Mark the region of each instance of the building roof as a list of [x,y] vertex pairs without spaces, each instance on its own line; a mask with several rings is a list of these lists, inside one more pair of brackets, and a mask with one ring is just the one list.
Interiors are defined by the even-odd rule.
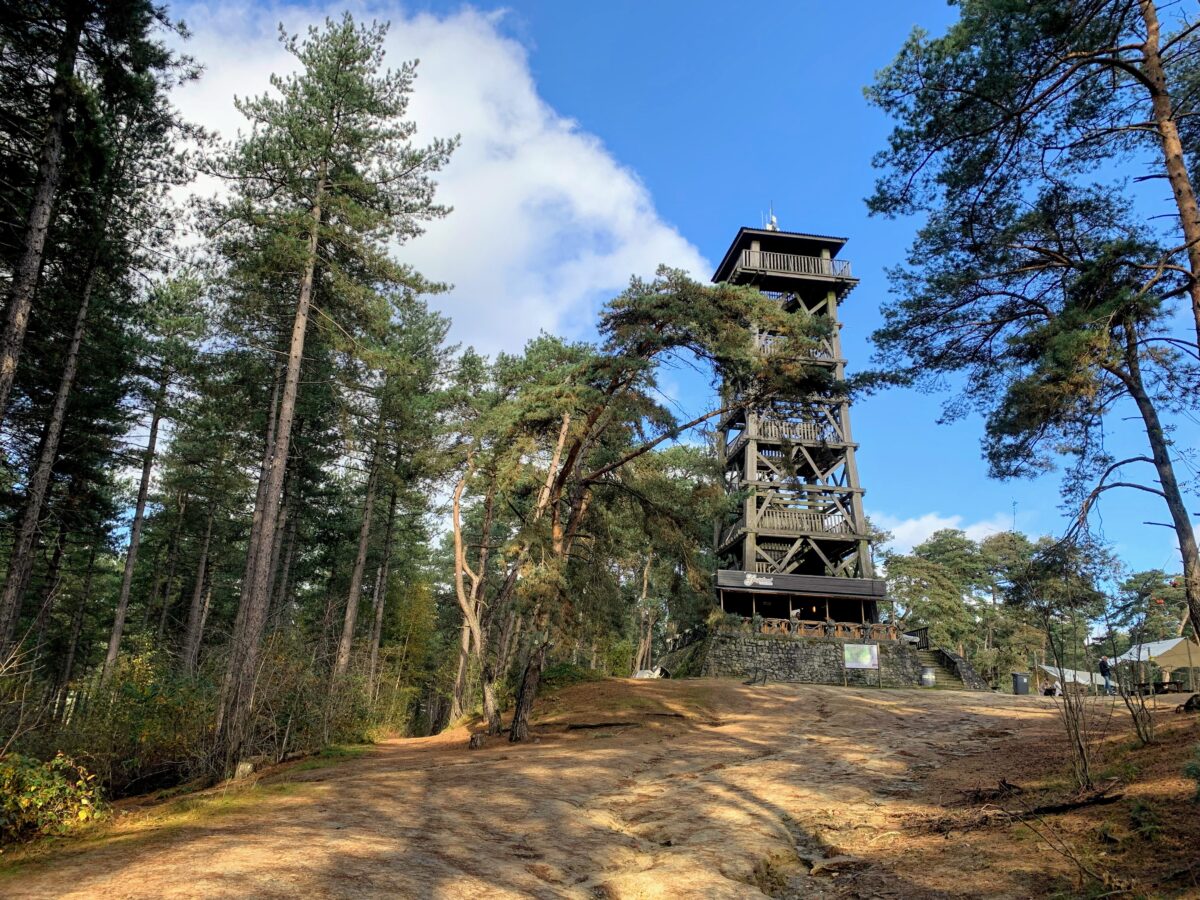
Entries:
[[742,227],[735,237],[714,274],[712,280],[717,283],[727,280],[741,251],[750,247],[751,240],[758,240],[765,251],[811,256],[819,256],[822,249],[828,250],[831,258],[836,257],[848,238],[807,233],[780,231]]

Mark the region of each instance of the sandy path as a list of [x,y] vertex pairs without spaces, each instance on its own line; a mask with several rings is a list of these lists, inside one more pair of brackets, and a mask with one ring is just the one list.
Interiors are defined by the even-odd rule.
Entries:
[[[978,769],[977,784],[991,780],[999,760],[1012,773],[1021,743],[1055,728],[1052,710],[1042,699],[954,692],[874,691],[799,685],[744,686],[729,681],[641,682],[615,680],[572,688],[542,703],[538,743],[515,747],[497,738],[479,751],[465,750],[465,733],[387,742],[365,757],[311,773],[291,773],[286,791],[256,790],[257,804],[160,831],[117,829],[107,838],[19,869],[0,881],[0,895],[11,898],[176,897],[743,897],[757,894],[751,883],[794,896],[978,896],[980,883],[963,883],[963,872],[986,862],[960,842],[927,851],[906,845],[896,823],[906,814],[928,810]],[[797,853],[850,854],[858,858],[835,877],[811,877],[797,863]],[[993,895],[1026,896],[1030,885],[1019,868],[988,887]],[[1036,877],[1039,860],[1032,859],[1027,877]]]

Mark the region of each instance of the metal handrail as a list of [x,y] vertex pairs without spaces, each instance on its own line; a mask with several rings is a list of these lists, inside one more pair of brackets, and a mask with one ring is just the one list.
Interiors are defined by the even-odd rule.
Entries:
[[928,633],[928,626],[919,628],[904,632],[905,636],[913,637],[917,639],[917,649],[922,650],[927,650],[931,648]]

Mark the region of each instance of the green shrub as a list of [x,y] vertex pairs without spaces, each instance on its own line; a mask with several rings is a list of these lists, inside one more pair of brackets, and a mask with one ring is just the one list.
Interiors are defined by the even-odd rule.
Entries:
[[44,834],[60,833],[75,825],[88,821],[96,816],[100,800],[98,788],[94,784],[95,776],[60,752],[47,762],[11,752],[0,758],[0,844]]
[[734,613],[728,613],[718,607],[714,607],[709,613],[705,620],[707,625],[714,630],[741,630],[745,624],[745,619],[741,616]]
[[1184,768],[1184,774],[1196,781],[1196,793],[1195,798],[1196,802],[1200,803],[1200,743],[1193,750],[1193,760],[1187,763]]
[[209,772],[217,689],[214,681],[199,679],[193,682],[178,675],[168,657],[152,654],[123,656],[106,685],[95,685],[65,726],[28,738],[21,750],[44,758],[59,750],[83,762],[105,787],[109,796],[118,797],[168,787]]

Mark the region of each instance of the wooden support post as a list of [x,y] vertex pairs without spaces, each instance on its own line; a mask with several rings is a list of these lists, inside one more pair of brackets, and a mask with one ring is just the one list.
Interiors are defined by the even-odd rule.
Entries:
[[1188,683],[1189,691],[1195,691],[1195,671],[1193,665],[1191,646],[1191,641],[1185,636],[1186,646],[1188,661]]

